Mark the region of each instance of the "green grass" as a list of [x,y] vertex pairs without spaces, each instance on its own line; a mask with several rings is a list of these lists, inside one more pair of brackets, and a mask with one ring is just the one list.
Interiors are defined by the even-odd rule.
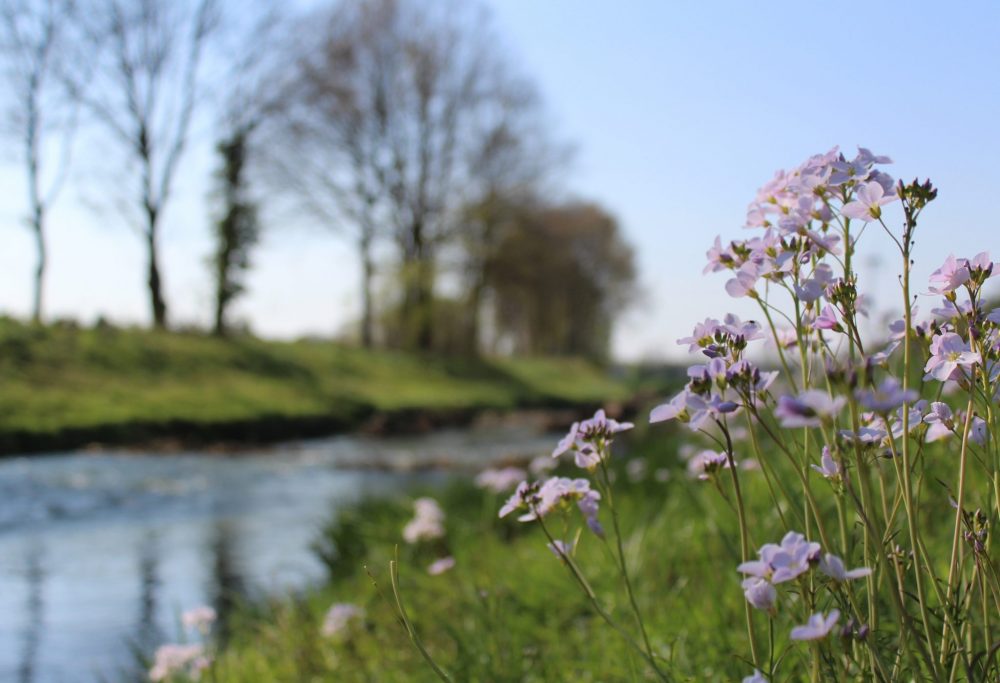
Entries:
[[81,329],[65,326],[38,327],[0,319],[0,433],[53,434],[69,429],[90,429],[137,423],[166,424],[177,421],[195,424],[248,421],[264,417],[291,418],[326,417],[347,422],[370,412],[415,409],[444,410],[483,407],[503,409],[528,405],[585,403],[628,397],[627,383],[613,379],[602,369],[578,359],[463,359],[385,351],[368,351],[328,342],[275,342],[249,338],[223,340],[204,335],[107,328]]
[[[230,621],[231,633],[212,675],[220,683],[263,681],[345,681],[414,682],[439,680],[416,651],[396,617],[387,567],[398,543],[402,596],[414,625],[434,659],[458,682],[651,680],[642,659],[600,620],[558,559],[546,549],[546,539],[537,527],[495,517],[504,497],[478,491],[466,481],[456,481],[443,490],[431,492],[447,510],[447,537],[442,543],[411,547],[401,541],[400,530],[412,514],[412,496],[368,502],[334,522],[323,546],[329,551],[333,542],[344,549],[341,557],[328,553],[333,579],[305,595],[244,606]],[[690,482],[677,467],[676,439],[660,430],[654,438],[631,438],[630,457],[646,457],[651,475],[643,482],[629,483],[619,461],[616,488],[637,595],[656,648],[674,661],[671,667],[686,674],[678,680],[739,680],[748,673],[742,595],[734,568],[739,561],[738,536],[729,510],[710,485]],[[584,530],[577,558],[601,599],[624,627],[636,630],[608,546]],[[329,639],[319,635],[323,615],[333,602],[349,602],[364,606],[367,616],[344,637]],[[444,553],[452,553],[458,562],[450,573],[429,577],[425,566]],[[667,466],[674,470],[668,483],[654,481],[652,471]],[[755,509],[767,518],[765,498],[754,485]],[[575,476],[573,466],[566,466],[565,475]]]
[[[412,644],[398,619],[389,579],[389,563],[399,546],[401,594],[417,632],[436,662],[457,682],[655,681],[641,657],[602,621],[559,560],[546,547],[546,539],[537,525],[497,519],[496,512],[506,497],[477,491],[467,480],[456,480],[444,489],[367,502],[335,516],[317,546],[332,572],[330,581],[302,595],[246,604],[229,620],[229,634],[210,679],[218,683],[248,683],[257,681],[426,682],[439,680]],[[739,573],[739,534],[729,474],[720,478],[718,487],[686,477],[676,450],[691,437],[665,425],[640,427],[616,444],[624,447],[614,463],[615,493],[636,595],[655,650],[667,660],[664,666],[676,681],[738,681],[752,672]],[[767,648],[769,619],[760,611],[753,616],[765,666],[769,651],[780,665],[775,681],[808,681],[814,648],[788,639],[792,625],[804,623],[810,610],[804,599],[808,583],[782,585],[774,628],[774,649]],[[925,454],[927,471],[918,483],[926,509],[921,530],[939,576],[947,573],[953,513],[943,508],[946,493],[939,482],[953,474],[953,444],[936,444]],[[583,529],[576,559],[602,602],[620,624],[639,638],[609,546]],[[740,472],[749,520],[751,548],[780,539],[785,529],[759,469]],[[412,500],[421,493],[436,496],[447,513],[445,540],[414,547],[403,543],[400,530],[412,515]],[[336,601],[363,606],[367,615],[340,638],[324,638],[319,631],[325,611]],[[875,604],[885,623],[869,636],[873,647],[892,654],[898,646],[888,596],[881,592]],[[670,469],[667,482],[652,476],[633,483],[624,475],[628,458],[645,457],[650,473]],[[814,486],[823,518],[832,523],[836,516],[834,488],[817,477]],[[446,553],[456,557],[457,567],[443,576],[428,576],[426,566]],[[567,527],[557,518],[549,522],[556,537],[571,538],[581,523],[573,509]],[[851,548],[849,566],[858,566],[862,533],[858,524],[845,530]],[[765,444],[776,472],[787,483],[794,476],[777,452]],[[891,462],[871,463],[887,478],[894,476]],[[611,541],[609,511],[602,503],[601,518]],[[989,486],[983,484],[970,499],[979,505]],[[579,470],[567,462],[560,473],[579,477]],[[794,521],[797,506],[782,506],[783,514]],[[854,585],[860,600],[867,592],[862,581]],[[748,453],[749,444],[738,441],[739,453]],[[820,680],[837,680],[826,672]]]

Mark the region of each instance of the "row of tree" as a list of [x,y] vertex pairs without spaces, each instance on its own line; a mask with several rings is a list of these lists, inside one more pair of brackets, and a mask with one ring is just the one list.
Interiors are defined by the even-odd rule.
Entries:
[[[214,0],[2,0],[2,53],[8,85],[8,139],[20,146],[29,194],[29,222],[38,250],[33,316],[42,317],[47,215],[67,176],[73,142],[83,131],[113,142],[127,175],[132,224],[139,229],[147,252],[147,286],[153,325],[164,328],[169,320],[158,248],[166,208],[195,119],[205,113],[215,121],[218,159],[213,197],[215,250],[209,260],[215,285],[215,331],[226,333],[231,303],[242,293],[263,226],[306,216],[355,245],[361,271],[359,341],[423,349],[480,350],[486,330],[492,342],[518,352],[606,354],[611,325],[634,284],[633,256],[611,215],[587,202],[553,202],[569,151],[552,139],[536,87],[513,69],[482,8],[470,3],[405,0],[343,0],[296,17],[257,5],[255,11]],[[375,282],[389,283],[390,297],[376,303]]]

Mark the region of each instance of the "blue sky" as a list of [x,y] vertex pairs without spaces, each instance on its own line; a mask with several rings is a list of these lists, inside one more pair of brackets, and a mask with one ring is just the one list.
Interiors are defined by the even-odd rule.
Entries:
[[[644,295],[628,315],[615,340],[616,353],[625,358],[678,356],[674,341],[700,319],[732,310],[753,317],[754,310],[724,294],[724,276],[701,276],[705,250],[717,233],[729,238],[749,236],[740,227],[753,192],[777,170],[838,144],[852,155],[858,143],[896,159],[886,171],[906,178],[931,176],[941,193],[917,234],[917,290],[949,251],[965,256],[985,249],[1000,253],[993,200],[1000,182],[1000,53],[994,32],[1000,24],[1000,3],[804,3],[586,2],[562,0],[492,0],[496,27],[520,68],[538,81],[555,127],[578,148],[578,155],[564,182],[574,193],[598,200],[618,216],[627,235],[637,248]],[[332,332],[353,315],[357,276],[349,249],[324,233],[282,230],[266,239],[242,311],[260,333],[276,336]],[[86,207],[86,179],[67,190],[53,218],[53,261],[49,300],[53,314],[92,318],[100,311],[125,322],[146,320],[141,246],[135,233]],[[208,135],[194,144],[165,231],[166,279],[171,304],[179,321],[206,321],[211,290],[203,260],[209,249],[203,203]],[[7,192],[0,199],[0,311],[26,313],[33,256],[28,232],[16,224],[21,188],[16,165],[0,171]],[[901,306],[891,289],[899,268],[885,236],[871,232],[863,249],[868,281],[879,307]]]

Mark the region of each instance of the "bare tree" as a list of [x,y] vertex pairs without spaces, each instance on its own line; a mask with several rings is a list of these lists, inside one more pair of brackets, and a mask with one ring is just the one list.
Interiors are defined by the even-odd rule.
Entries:
[[483,12],[473,3],[419,3],[407,0],[348,0],[307,21],[315,39],[300,41],[296,59],[295,86],[287,112],[285,144],[275,147],[286,152],[289,185],[332,224],[351,227],[362,263],[363,340],[371,340],[371,278],[374,268],[372,245],[381,230],[393,240],[399,255],[400,306],[406,345],[429,349],[433,339],[432,312],[439,254],[463,223],[462,214],[477,166],[475,162],[496,128],[486,124],[502,104],[511,100],[509,70]]
[[[374,345],[374,310],[372,289],[375,272],[374,248],[380,225],[389,220],[380,197],[384,190],[381,151],[386,134],[384,117],[378,117],[374,101],[382,97],[378,92],[378,65],[352,43],[356,40],[371,41],[375,36],[352,36],[361,7],[356,3],[302,22],[287,50],[294,70],[286,85],[284,102],[265,146],[271,181],[321,224],[350,238],[357,250],[361,269],[361,313],[359,337],[364,348]],[[311,41],[300,40],[306,26],[311,26]]]
[[7,134],[21,142],[28,197],[28,225],[35,238],[37,258],[34,280],[32,311],[33,321],[40,322],[43,313],[44,282],[48,259],[46,228],[48,212],[64,184],[67,174],[76,116],[64,85],[63,60],[74,52],[71,47],[74,6],[70,0],[4,0],[0,6],[0,53],[4,60],[4,70],[9,98]]
[[199,67],[205,54],[207,42],[217,24],[216,0],[89,0],[86,7],[89,37],[97,58],[93,82],[76,93],[138,169],[139,184],[135,195],[141,215],[139,221],[148,256],[147,281],[153,324],[160,329],[167,325],[167,305],[164,294],[158,247],[163,212],[169,200],[178,165],[187,143],[191,121],[199,96]]

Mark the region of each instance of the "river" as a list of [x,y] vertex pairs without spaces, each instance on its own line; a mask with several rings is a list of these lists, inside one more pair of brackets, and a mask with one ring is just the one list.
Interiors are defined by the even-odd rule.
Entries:
[[468,471],[502,458],[530,456],[550,450],[553,439],[530,427],[447,430],[421,436],[390,438],[342,436],[226,455],[196,452],[173,453],[93,451],[0,460],[0,680],[22,683],[114,682],[135,679],[136,651],[146,652],[179,633],[179,612],[234,591],[252,596],[297,591],[324,579],[324,569],[309,549],[319,529],[339,508],[365,496],[403,491],[418,484],[438,484],[458,470]]

